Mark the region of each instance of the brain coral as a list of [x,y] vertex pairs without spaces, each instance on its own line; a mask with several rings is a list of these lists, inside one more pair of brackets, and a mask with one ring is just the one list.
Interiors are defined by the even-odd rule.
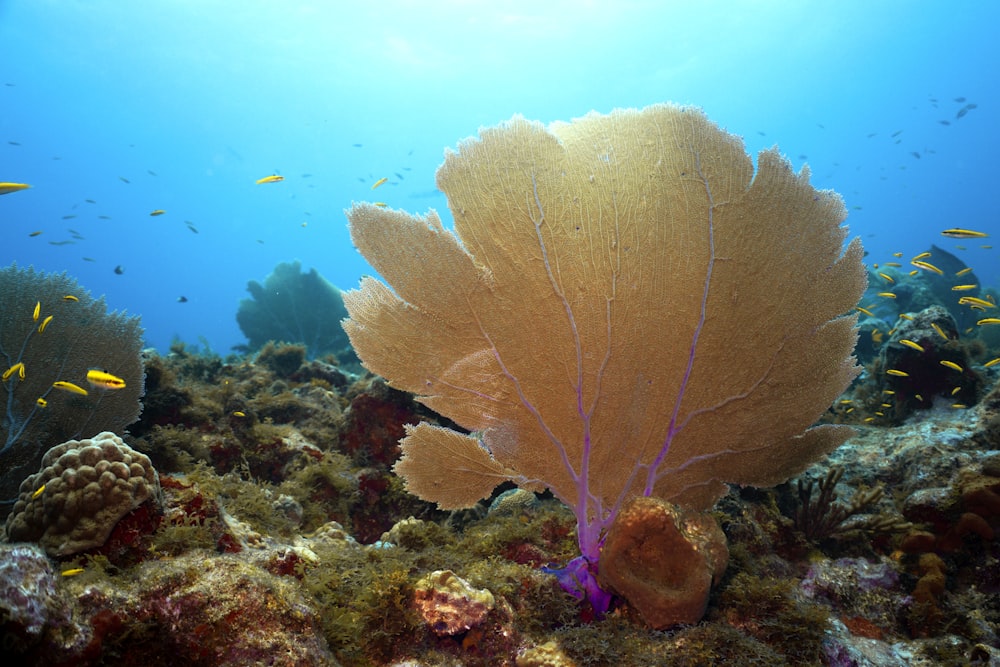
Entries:
[[160,490],[158,476],[147,456],[133,450],[113,433],[103,432],[90,439],[68,441],[52,448],[44,455],[39,472],[28,477],[22,482],[17,500],[6,522],[6,536],[9,541],[37,542],[52,556],[64,556],[103,545],[114,527],[121,518],[151,498],[159,504]]

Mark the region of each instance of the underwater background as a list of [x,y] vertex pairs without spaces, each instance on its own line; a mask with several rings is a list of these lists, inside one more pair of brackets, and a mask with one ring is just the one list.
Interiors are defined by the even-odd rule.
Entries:
[[[1000,152],[995,71],[1000,58],[995,32],[1000,6],[993,2],[778,2],[384,1],[379,3],[10,0],[0,2],[0,181],[30,183],[31,189],[0,197],[0,263],[68,273],[95,295],[105,294],[110,308],[141,315],[147,344],[164,351],[175,338],[225,354],[244,340],[234,317],[249,280],[262,281],[278,263],[297,259],[345,290],[372,270],[350,244],[343,211],[355,201],[376,200],[420,214],[434,207],[448,220],[447,204],[433,179],[446,147],[516,114],[545,123],[666,101],[698,105],[720,126],[743,137],[751,154],[777,144],[797,169],[808,163],[816,187],[835,189],[846,198],[851,236],[860,235],[872,262],[914,256],[937,243],[973,268],[983,288],[1000,284],[1000,264],[989,239],[949,239],[939,233],[953,227],[1000,233],[995,198],[995,156]],[[285,177],[280,183],[254,183],[271,173]]]

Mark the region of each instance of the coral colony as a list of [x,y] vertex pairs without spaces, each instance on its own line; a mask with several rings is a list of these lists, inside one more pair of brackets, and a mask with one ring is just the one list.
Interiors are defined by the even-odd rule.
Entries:
[[353,242],[393,289],[369,277],[343,297],[351,318],[344,325],[363,364],[473,434],[425,425],[409,428],[396,469],[411,492],[446,509],[470,506],[505,479],[530,490],[548,488],[576,513],[580,556],[561,569],[551,569],[565,589],[604,613],[612,597],[598,578],[598,560],[606,533],[631,498],[653,496],[692,510],[708,510],[726,490],[726,482],[764,486],[779,484],[843,442],[851,431],[831,426],[809,427],[858,373],[851,354],[856,338],[854,307],[866,284],[858,240],[843,249],[845,209],[838,195],[816,191],[773,150],[761,152],[757,176],[740,140],[720,130],[695,108],[661,105],[587,117],[548,128],[519,119],[485,131],[448,156],[436,179],[455,217],[455,233],[446,232],[433,211],[425,219],[363,203],[348,211]]

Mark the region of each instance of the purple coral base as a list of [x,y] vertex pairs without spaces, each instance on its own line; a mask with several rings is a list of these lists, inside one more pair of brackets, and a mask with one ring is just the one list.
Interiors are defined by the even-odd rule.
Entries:
[[563,569],[550,566],[540,568],[545,572],[556,577],[561,588],[578,600],[589,602],[597,618],[601,618],[608,611],[612,599],[612,595],[600,588],[596,577],[597,569],[596,565],[583,556],[579,556],[571,560]]

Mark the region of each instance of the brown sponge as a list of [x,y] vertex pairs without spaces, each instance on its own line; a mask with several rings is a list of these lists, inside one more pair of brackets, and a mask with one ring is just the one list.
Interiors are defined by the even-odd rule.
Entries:
[[132,449],[113,433],[103,432],[89,439],[68,441],[52,448],[44,455],[39,472],[26,478],[21,484],[18,498],[6,522],[5,529],[8,541],[38,542],[52,557],[65,556],[103,545],[119,520],[150,498],[159,505],[161,495],[158,476],[148,457]]

